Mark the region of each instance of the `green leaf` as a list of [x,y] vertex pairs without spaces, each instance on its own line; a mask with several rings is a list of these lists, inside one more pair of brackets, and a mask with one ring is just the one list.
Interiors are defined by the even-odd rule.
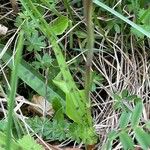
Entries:
[[122,99],[118,94],[114,94],[113,98],[114,96],[114,100],[119,101],[123,100]]
[[50,27],[54,33],[55,35],[59,35],[63,34],[63,33],[67,28],[69,24],[69,20],[68,17],[64,16],[59,16],[57,19],[50,23]]
[[[2,132],[0,130],[0,138],[1,136],[0,141],[0,150],[4,150],[7,148],[5,148],[6,146],[6,135]],[[11,139],[11,149],[14,150],[20,150],[20,146],[19,145],[14,139],[10,137]],[[3,148],[4,149],[2,149],[2,148]]]
[[44,136],[45,136],[47,140],[56,141],[56,140],[59,141],[63,141],[67,139],[68,138],[70,138],[69,129],[70,123],[66,120],[62,120],[58,122],[58,121],[54,119],[50,122],[48,122],[50,123],[45,126],[47,126],[44,131]]
[[27,123],[28,121],[28,124],[35,130],[33,131],[42,137],[42,138],[50,141],[58,141],[67,140],[65,139],[70,138],[69,130],[70,122],[68,122],[68,121],[61,118],[58,118],[58,120],[55,118],[54,117],[52,121],[51,121],[47,118],[44,119],[37,116],[33,118],[28,118]]
[[124,131],[122,131],[119,135],[120,140],[123,146],[124,150],[129,150],[129,149],[133,150],[134,148],[134,144],[131,137]]
[[116,32],[116,33],[120,33],[120,27],[117,23],[116,25],[115,23],[114,28]]
[[78,141],[76,142],[81,143],[81,141],[86,144],[90,145],[94,143],[97,143],[97,137],[95,131],[93,127],[89,127],[87,124],[81,123],[83,124],[72,123],[69,128],[70,134],[72,139]]
[[112,150],[112,142],[113,141],[107,140],[106,144],[105,144],[103,149],[110,150]]
[[112,132],[109,132],[107,136],[108,136],[108,139],[105,145],[104,146],[105,148],[104,149],[108,150],[112,150],[112,146],[113,140],[115,140],[118,136],[118,132],[114,130],[110,131]]
[[[76,93],[70,92],[71,93],[66,93],[66,112],[67,116],[75,122],[81,124],[85,121],[86,117],[86,109],[87,109],[85,104],[85,100],[84,100],[85,98],[84,93],[85,95],[84,91],[80,91],[80,92],[77,91]],[[80,97],[80,99],[76,99],[76,97]]]
[[64,115],[65,111],[60,99],[58,99],[57,97],[53,99],[52,104],[53,108],[55,112],[55,114],[53,118],[59,122],[60,121],[64,120]]
[[36,59],[40,62],[42,59],[41,55],[37,52],[35,54]]
[[6,131],[7,127],[7,120],[6,119],[2,119],[1,121],[0,119],[0,131]]
[[67,84],[69,84],[63,80],[62,77],[62,73],[59,73],[55,78],[54,80],[53,78],[53,83],[58,87],[65,93],[68,93],[69,91]]
[[[45,96],[45,80],[43,76],[36,71],[33,67],[23,60],[22,60],[19,66],[18,75],[23,81],[39,94],[39,95],[44,96]],[[58,89],[53,84],[48,84],[47,89],[47,94],[48,92],[47,96],[49,101],[53,101],[51,100],[55,97],[59,97],[64,105],[64,94]],[[9,61],[12,55],[9,50],[3,55],[2,59],[4,62],[8,62],[8,59]],[[8,65],[12,70],[12,64],[13,62],[11,61]],[[4,46],[2,45],[0,45],[0,52],[1,52]],[[56,88],[58,91],[56,94]]]
[[127,127],[131,117],[131,113],[129,112],[123,111],[121,115],[119,120],[119,124],[120,128],[126,128]]
[[109,132],[107,136],[108,136],[109,140],[111,140],[111,141],[115,139],[115,137],[116,139],[118,135],[118,131],[114,130],[113,130]]
[[78,38],[84,39],[87,38],[87,34],[85,32],[81,31],[76,31],[75,34],[76,34]]
[[118,102],[118,101],[114,103],[113,107],[115,110],[123,108],[122,107],[122,106],[121,102]]
[[135,98],[136,100],[137,96],[138,95],[130,95],[126,97],[126,100],[130,101],[134,101]]
[[149,147],[150,149],[150,140],[149,142],[150,138],[150,134],[146,133],[141,127],[136,127],[135,129],[134,127],[135,136],[137,140],[140,145],[144,150],[148,150]]
[[147,129],[149,129],[150,131],[150,120],[149,120],[147,121],[146,121],[145,125]]
[[150,25],[150,8],[148,9],[140,9],[139,12],[138,16],[139,18],[138,19],[139,23],[143,23],[145,25]]
[[142,101],[142,99],[138,97],[134,99],[134,102],[137,103]]
[[124,89],[126,90],[123,90],[121,94],[122,98],[126,98],[128,95],[128,90]]
[[140,102],[137,102],[133,111],[131,118],[131,125],[133,128],[139,124],[139,121],[141,117],[143,109],[143,106],[142,101],[138,101]]
[[[144,38],[144,34],[140,34],[142,33],[140,32],[136,29],[135,28],[131,28],[131,32],[138,37],[142,39]],[[138,25],[141,27],[146,30],[146,31],[150,33],[150,26],[148,25]]]
[[45,42],[44,41],[45,37],[43,36],[39,36],[39,35],[38,31],[35,30],[31,35],[31,37],[28,37],[28,41],[26,41],[26,45],[28,46],[27,49],[29,51],[34,51],[32,50],[37,51],[41,51],[41,48],[46,46]]
[[44,149],[41,145],[37,144],[35,140],[29,135],[25,135],[24,137],[23,135],[23,138],[18,140],[19,145],[24,148],[22,149],[25,150],[32,150],[30,149],[35,150],[44,150]]
[[37,70],[41,68],[41,63],[38,61],[34,61],[33,63],[32,61],[32,66]]

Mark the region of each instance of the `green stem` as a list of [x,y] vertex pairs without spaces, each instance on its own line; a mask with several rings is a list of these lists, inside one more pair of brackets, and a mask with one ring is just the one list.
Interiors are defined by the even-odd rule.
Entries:
[[72,22],[74,22],[74,19],[71,8],[70,7],[70,2],[69,4],[68,0],[63,0],[64,4],[64,5],[66,8],[68,12],[68,14],[70,17]]
[[90,96],[89,96],[92,84],[92,76],[91,78],[92,74],[91,69],[93,56],[93,52],[94,38],[94,32],[92,19],[93,9],[93,5],[92,0],[85,0],[83,1],[84,3],[84,15],[86,20],[87,28],[87,50],[88,48],[87,55],[86,67],[85,78],[85,94],[86,98],[89,103],[89,107],[91,105],[90,102],[91,104],[90,100]]
[[[69,4],[68,0],[63,0],[65,8],[67,9],[68,15],[69,15],[71,20],[69,24],[70,28],[71,29],[73,25],[73,24],[75,21],[73,16],[72,11],[70,7],[70,2]],[[73,32],[71,31],[69,35],[69,41],[70,49],[74,48],[73,47]]]
[[10,150],[11,144],[11,133],[13,118],[13,111],[15,100],[16,91],[17,87],[18,75],[18,67],[20,63],[22,53],[23,45],[23,37],[24,33],[22,32],[20,32],[20,33],[17,46],[16,51],[16,55],[13,69],[11,77],[11,88],[8,100],[8,122],[7,126],[6,141],[6,150]]

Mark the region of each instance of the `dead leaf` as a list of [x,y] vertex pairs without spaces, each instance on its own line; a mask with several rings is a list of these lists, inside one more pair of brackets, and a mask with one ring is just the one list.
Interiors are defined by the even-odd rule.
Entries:
[[[38,138],[36,141],[44,147],[45,150],[48,150],[51,149],[51,150],[63,150],[56,145],[56,146],[55,145],[52,145],[44,141],[46,143],[47,146],[45,146],[45,144],[43,144],[43,142],[40,141]],[[47,146],[49,146],[47,147]],[[49,148],[48,147],[49,147]]]
[[54,113],[54,111],[52,107],[51,103],[50,103],[46,100],[45,102],[45,98],[41,96],[35,95],[34,95],[31,101],[33,103],[37,105],[33,106],[35,105],[31,105],[27,108],[31,111],[33,111],[41,116],[43,116],[43,113],[45,110],[46,116],[52,116]]
[[6,34],[8,30],[9,29],[5,26],[1,24],[0,25],[0,35],[6,35]]

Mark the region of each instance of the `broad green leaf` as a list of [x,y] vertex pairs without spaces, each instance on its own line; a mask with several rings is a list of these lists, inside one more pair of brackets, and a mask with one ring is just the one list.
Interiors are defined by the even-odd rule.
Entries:
[[123,111],[121,115],[119,120],[119,124],[120,128],[126,128],[129,122],[131,117],[131,113],[129,112]]
[[[85,100],[84,91],[80,91],[80,96],[79,95],[78,96],[79,92],[73,93],[74,92],[66,93],[66,112],[67,116],[75,122],[81,124],[86,120],[84,120],[86,117],[86,108],[87,110],[85,103],[84,98]],[[80,98],[81,99],[76,99],[76,97],[80,97]]]
[[62,79],[62,75],[60,72],[55,78],[53,81],[54,84],[61,89],[64,93],[68,93],[69,91],[68,87],[67,86],[68,83],[63,80]]
[[59,16],[57,19],[50,23],[50,27],[54,33],[55,35],[59,35],[63,34],[63,33],[67,28],[69,24],[69,20],[68,17],[64,16]]
[[137,102],[133,111],[131,118],[131,125],[133,128],[139,124],[139,121],[141,117],[143,109],[143,106],[142,101],[138,101],[140,102]]
[[58,86],[64,93],[67,93],[68,91],[68,89],[65,81],[61,80],[60,81],[58,80],[53,80],[54,84]]
[[134,148],[134,144],[131,137],[124,131],[122,131],[119,135],[120,140],[123,146],[124,150],[129,150],[129,149],[133,150]]
[[150,134],[146,133],[141,127],[136,127],[135,129],[134,127],[135,136],[137,140],[140,145],[144,150],[148,150],[149,147],[150,149]]
[[53,118],[54,119],[58,121],[59,123],[59,121],[63,121],[64,119],[64,112],[65,114],[64,108],[61,103],[60,99],[58,99],[57,97],[53,99],[52,104],[53,108],[55,112],[55,114]]

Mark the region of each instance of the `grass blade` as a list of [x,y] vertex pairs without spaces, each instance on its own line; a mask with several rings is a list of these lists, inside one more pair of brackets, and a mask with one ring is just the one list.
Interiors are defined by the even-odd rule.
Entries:
[[125,22],[130,25],[137,30],[145,35],[149,38],[150,38],[150,33],[145,30],[144,29],[133,22],[131,21],[127,18],[122,15],[113,9],[109,7],[103,3],[98,0],[93,0],[93,2],[104,9],[113,14],[117,17],[124,21]]
[[123,112],[122,113],[119,120],[119,124],[120,128],[123,128],[127,127],[127,126],[129,122],[131,117],[131,113],[125,111]]
[[136,127],[134,130],[136,138],[138,142],[144,150],[148,150],[149,147],[150,149],[150,143],[149,138],[150,140],[150,135],[144,131],[141,127]]
[[123,146],[124,150],[128,150],[129,149],[133,150],[134,148],[134,144],[130,136],[124,131],[122,131],[119,136],[121,142]]
[[11,137],[10,139],[11,135],[12,126],[13,116],[13,110],[15,101],[16,89],[17,89],[18,75],[19,64],[21,60],[22,51],[24,42],[24,34],[21,30],[19,37],[17,46],[16,51],[16,55],[14,64],[11,76],[11,88],[8,100],[8,121],[6,135],[6,150],[10,150],[11,146]]
[[134,127],[138,125],[139,123],[140,118],[141,118],[143,107],[143,105],[141,101],[139,101],[137,102],[132,114],[131,119],[131,126]]

